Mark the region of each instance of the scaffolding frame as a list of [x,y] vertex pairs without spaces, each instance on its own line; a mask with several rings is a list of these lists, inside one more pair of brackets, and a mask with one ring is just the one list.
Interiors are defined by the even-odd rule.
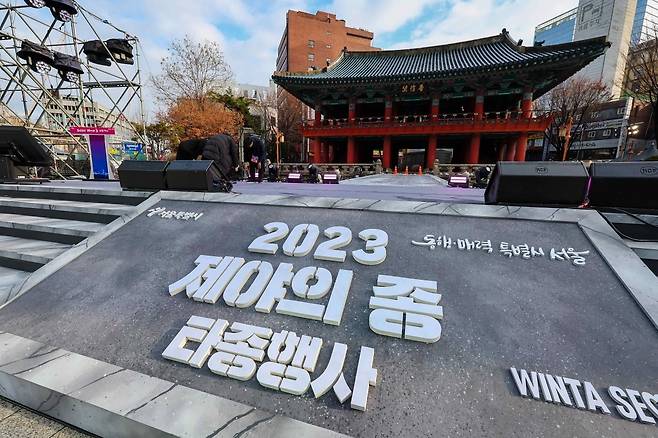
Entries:
[[[0,2],[0,123],[23,126],[48,148],[53,158],[52,173],[60,178],[81,177],[80,172],[69,164],[72,156],[77,153],[90,154],[87,137],[74,135],[69,132],[70,126],[88,126],[87,105],[94,113],[100,101],[107,113],[97,126],[115,128],[120,121],[129,121],[132,137],[146,146],[146,131],[144,101],[141,80],[140,55],[141,45],[137,37],[126,32],[74,1],[78,12],[69,22],[63,22],[51,17],[51,22],[43,18],[48,8],[34,8],[19,0]],[[17,56],[24,39],[36,42],[52,50],[77,57],[85,71],[77,83],[67,82],[54,71],[43,74],[35,73]],[[133,46],[134,65],[118,64],[110,55],[112,65],[108,67],[90,63],[81,50],[85,40],[81,38],[82,34],[101,41],[105,50],[109,52],[105,40],[109,38],[124,38]],[[132,108],[137,110],[137,120],[130,120],[126,113]],[[66,97],[67,105],[63,105],[59,100]],[[60,120],[56,115],[64,115],[65,121]],[[116,160],[110,155],[111,160],[116,164]]]

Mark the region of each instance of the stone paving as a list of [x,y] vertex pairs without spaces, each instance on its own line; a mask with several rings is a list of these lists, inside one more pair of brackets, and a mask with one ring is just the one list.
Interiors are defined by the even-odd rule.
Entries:
[[92,436],[71,428],[61,423],[23,408],[4,399],[0,398],[0,438],[80,438]]
[[[444,202],[478,204],[484,204],[484,189],[469,189],[448,187],[446,182],[430,175],[399,175],[381,174],[341,181],[341,184],[272,183],[264,181],[263,183],[237,182],[234,186],[234,192],[244,194],[283,195],[361,199],[398,200],[430,202]],[[52,181],[43,185],[64,188],[83,188],[105,190],[116,190],[121,189],[117,181],[104,182],[98,181]]]

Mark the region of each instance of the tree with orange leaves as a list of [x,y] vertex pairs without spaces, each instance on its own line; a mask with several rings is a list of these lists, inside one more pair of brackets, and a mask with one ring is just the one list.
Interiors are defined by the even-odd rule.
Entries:
[[243,125],[243,118],[241,114],[227,108],[221,103],[208,99],[199,102],[192,99],[182,98],[170,106],[166,112],[161,118],[165,120],[175,128],[181,140],[193,138],[200,138],[209,137],[216,134],[225,133],[229,134],[235,138],[238,134]]

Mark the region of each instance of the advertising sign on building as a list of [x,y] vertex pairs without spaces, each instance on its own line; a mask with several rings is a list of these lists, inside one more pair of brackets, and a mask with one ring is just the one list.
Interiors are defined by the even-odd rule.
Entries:
[[579,3],[574,35],[574,41],[580,41],[605,36],[611,45],[604,56],[598,58],[580,72],[581,75],[595,81],[600,80],[610,88],[613,97],[618,97],[621,91],[620,87],[623,77],[625,66],[624,55],[629,47],[636,4],[636,0],[583,0]]

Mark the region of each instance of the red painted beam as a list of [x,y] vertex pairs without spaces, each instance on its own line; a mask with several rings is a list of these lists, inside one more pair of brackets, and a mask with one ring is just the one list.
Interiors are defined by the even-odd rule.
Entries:
[[448,121],[386,125],[382,123],[378,123],[355,125],[327,126],[316,127],[309,125],[302,127],[302,134],[307,138],[330,137],[363,136],[413,135],[450,134],[469,134],[478,133],[482,134],[495,133],[521,133],[542,132],[546,130],[550,123],[550,118],[534,118],[526,119],[468,120]]

